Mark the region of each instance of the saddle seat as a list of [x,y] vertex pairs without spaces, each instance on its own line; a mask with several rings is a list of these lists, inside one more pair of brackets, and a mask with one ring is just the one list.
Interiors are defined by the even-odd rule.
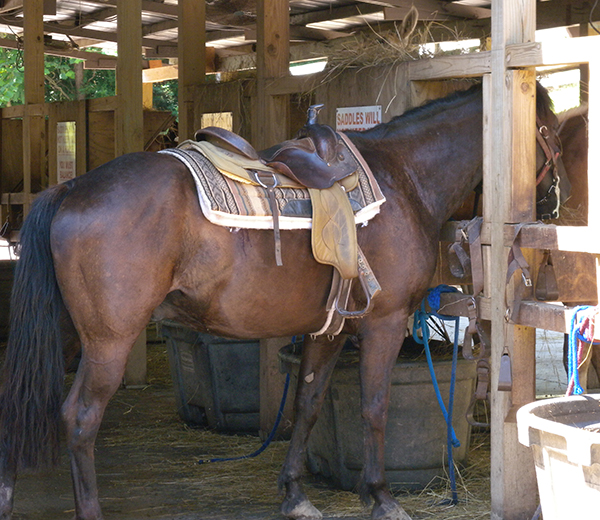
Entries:
[[353,174],[358,168],[357,162],[348,150],[337,133],[329,125],[311,124],[303,127],[298,133],[296,138],[282,142],[258,153],[247,140],[233,132],[217,127],[208,127],[197,131],[195,135],[196,141],[207,141],[217,146],[239,154],[251,160],[257,160],[281,174],[293,180],[302,186],[313,189],[326,189],[331,187],[337,182]]

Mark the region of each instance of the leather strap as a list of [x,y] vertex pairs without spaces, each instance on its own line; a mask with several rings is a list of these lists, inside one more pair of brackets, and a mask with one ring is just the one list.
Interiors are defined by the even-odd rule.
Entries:
[[273,174],[258,171],[254,171],[254,176],[256,180],[267,192],[269,200],[269,204],[273,218],[273,224],[275,247],[276,266],[282,266],[281,243],[279,223],[279,212],[275,195],[274,188],[278,186],[278,182],[277,177]]
[[525,223],[521,223],[516,226],[508,257],[508,266],[506,282],[507,289],[510,281],[513,275],[517,270],[521,270],[521,278],[523,283],[516,284],[514,292],[514,297],[512,307],[508,304],[508,299],[505,293],[506,307],[506,321],[514,321],[514,317],[518,315],[520,305],[526,290],[532,287],[531,274],[530,276],[529,265],[523,255],[519,245],[519,235],[524,224]]

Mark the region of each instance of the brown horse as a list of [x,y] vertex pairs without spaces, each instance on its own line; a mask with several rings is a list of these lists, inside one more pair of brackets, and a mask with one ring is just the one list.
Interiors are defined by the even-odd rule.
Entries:
[[563,162],[565,169],[568,173],[571,184],[571,194],[568,200],[563,204],[563,208],[570,211],[569,220],[576,220],[572,222],[565,222],[565,224],[578,225],[583,225],[587,224],[588,202],[588,109],[586,104],[558,115],[559,123],[559,136],[563,150]]
[[[540,114],[547,114],[551,109],[552,103],[547,91],[538,82],[536,100],[538,117],[536,133],[538,144],[536,148],[536,218],[540,220],[555,219],[559,217],[560,210],[564,208],[570,196],[574,191],[570,183],[570,176],[566,176],[570,170],[566,162],[566,153],[564,154],[562,164],[555,160],[563,143],[557,134],[559,127],[547,125],[549,117],[539,118]],[[474,190],[452,216],[452,220],[468,220],[482,215],[483,201],[481,195],[481,184]],[[539,145],[544,141],[546,145]]]
[[[166,154],[138,153],[124,155],[70,182],[50,188],[38,197],[21,231],[21,256],[16,270],[11,312],[11,327],[0,407],[0,519],[10,519],[17,471],[57,460],[60,415],[65,422],[75,496],[75,519],[102,519],[94,466],[94,444],[105,407],[122,381],[126,360],[136,338],[150,320],[173,319],[206,332],[236,338],[266,338],[312,333],[322,327],[333,268],[315,262],[311,252],[309,231],[281,231],[283,266],[277,268],[273,252],[273,233],[266,230],[231,230],[211,224],[202,214],[191,175],[180,161]],[[358,241],[383,289],[369,315],[347,322],[342,333],[355,335],[360,346],[361,397],[365,439],[361,497],[374,501],[373,520],[410,520],[388,489],[384,472],[384,435],[390,391],[390,378],[409,316],[425,295],[434,273],[441,226],[482,178],[482,97],[480,85],[418,108],[366,132],[349,134],[374,173],[387,200],[378,216],[358,231]],[[345,338],[306,335],[295,406],[295,427],[278,483],[286,490],[281,513],[290,518],[309,520],[322,518],[306,497],[301,484],[307,439],[321,407],[328,382]],[[64,341],[81,341],[82,356],[75,380],[61,409],[64,371],[62,353]],[[363,290],[354,286],[348,309],[362,309],[365,305]],[[555,125],[554,114],[547,110],[538,115],[549,125]]]

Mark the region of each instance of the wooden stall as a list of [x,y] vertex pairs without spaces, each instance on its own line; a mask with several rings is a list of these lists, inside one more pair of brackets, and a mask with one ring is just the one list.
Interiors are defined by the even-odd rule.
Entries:
[[[596,291],[600,284],[600,205],[589,204],[588,226],[556,226],[534,222],[534,169],[535,67],[588,64],[589,70],[589,141],[595,143],[600,137],[600,103],[598,97],[600,78],[600,37],[590,36],[541,44],[535,41],[535,27],[551,24],[548,12],[558,13],[567,8],[565,2],[554,0],[536,5],[533,0],[493,0],[491,7],[491,49],[467,55],[437,57],[342,72],[332,78],[325,73],[296,78],[288,74],[289,56],[300,52],[290,46],[290,15],[284,0],[258,0],[256,12],[256,50],[249,66],[257,72],[224,75],[223,82],[206,83],[205,52],[198,52],[208,41],[197,24],[205,25],[206,13],[197,1],[180,0],[176,12],[166,5],[160,8],[172,16],[179,16],[180,137],[189,138],[205,113],[232,112],[233,128],[260,149],[290,137],[300,125],[305,106],[312,102],[326,104],[319,121],[335,126],[335,107],[380,103],[384,108],[383,121],[459,85],[452,80],[477,77],[483,79],[484,99],[484,199],[482,237],[485,274],[483,294],[477,297],[478,317],[491,323],[492,352],[491,356],[492,446],[492,520],[518,520],[531,517],[537,505],[534,469],[528,451],[518,443],[515,414],[517,408],[535,399],[535,329],[567,332],[573,310],[558,304],[524,300],[513,320],[506,320],[507,302],[520,280],[518,275],[506,282],[508,252],[518,228],[520,246],[532,261],[534,278],[536,251],[544,250],[576,252],[595,262]],[[90,151],[85,161],[77,158],[77,171],[105,162],[113,152],[108,144],[115,134],[119,143],[125,135],[114,127],[128,101],[107,99],[87,102],[87,110],[77,103],[49,108],[39,98],[39,57],[42,51],[34,36],[43,32],[41,25],[31,24],[25,44],[34,70],[24,107],[2,110],[2,204],[30,204],[31,182],[43,185],[55,180],[53,169],[48,166],[49,181],[39,181],[34,172],[43,171],[44,151],[38,147],[46,130],[49,144],[55,143],[53,124],[67,120],[77,122],[77,143]],[[281,342],[266,340],[262,348],[262,383],[265,397],[263,425],[271,423],[283,380],[276,372],[276,354]],[[128,10],[121,31],[135,30],[136,43],[128,48],[129,64],[137,74],[136,48],[150,44],[137,32],[141,0],[137,0]],[[499,358],[508,351],[513,367],[512,391],[498,391]],[[600,196],[600,177],[588,174],[589,198]],[[41,18],[42,0],[26,3],[30,19]],[[590,146],[588,161],[591,171],[599,162],[600,149]],[[17,133],[25,136],[23,148],[11,145],[9,135]],[[326,55],[328,47],[315,45],[304,55]],[[98,128],[101,121],[106,133],[81,131],[80,126]],[[10,194],[20,178],[24,179],[23,191]],[[117,147],[119,153],[141,146],[140,142],[129,147]],[[582,21],[577,13],[569,11],[572,22]],[[452,239],[456,226],[446,229],[446,236]],[[142,105],[138,90],[129,96],[139,98],[135,106]],[[125,0],[118,0],[116,9],[124,9]],[[440,272],[437,282],[445,280]],[[48,162],[56,159],[49,153]]]
[[[592,277],[600,280],[600,241],[600,211],[598,207],[590,208],[587,227],[549,225],[535,222],[534,192],[535,116],[535,67],[589,63],[590,77],[589,93],[594,92],[599,72],[595,57],[600,55],[600,38],[587,37],[561,41],[555,45],[535,43],[535,16],[533,3],[509,2],[499,3],[492,17],[492,50],[468,55],[443,57],[396,64],[392,67],[375,67],[342,72],[329,82],[323,74],[301,78],[274,78],[266,84],[269,95],[304,94],[314,102],[326,104],[320,115],[320,122],[335,125],[335,107],[370,104],[376,101],[390,109],[383,114],[384,121],[429,98],[445,94],[447,89],[461,88],[454,82],[440,87],[440,82],[451,79],[482,77],[484,89],[484,213],[482,236],[485,267],[485,287],[478,299],[478,318],[491,322],[492,338],[491,372],[492,412],[492,519],[515,520],[532,517],[537,505],[537,490],[533,464],[530,452],[517,441],[516,409],[535,399],[535,329],[568,332],[572,310],[559,304],[525,300],[513,321],[506,321],[507,300],[520,282],[518,274],[506,285],[508,251],[512,243],[517,225],[522,224],[519,241],[531,263],[532,277],[536,277],[536,251],[575,251],[595,260],[596,272]],[[507,351],[511,354],[513,380],[511,392],[497,390],[500,358]],[[204,85],[196,97],[199,111],[214,111],[210,85]],[[229,105],[235,117],[242,117],[245,103],[252,106],[253,83],[249,79],[244,87],[250,98],[238,97],[239,105]],[[598,118],[593,94],[590,94],[589,140],[594,143]],[[589,175],[590,198],[600,193],[599,180]],[[590,146],[589,165],[598,164],[597,150]],[[454,222],[446,231],[452,241],[458,227]],[[436,281],[453,282],[440,271]],[[577,273],[573,273],[571,281],[566,281],[567,286],[576,284]],[[219,84],[220,91],[230,88]]]

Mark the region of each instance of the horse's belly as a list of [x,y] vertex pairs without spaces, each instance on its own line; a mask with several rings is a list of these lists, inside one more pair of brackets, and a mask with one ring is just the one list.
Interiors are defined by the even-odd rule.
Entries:
[[204,290],[194,294],[177,290],[170,293],[152,315],[154,320],[171,319],[196,329],[220,336],[249,339],[275,337],[311,333],[320,330],[327,318],[325,307],[331,284],[330,275],[323,279],[319,276],[297,276],[285,280],[281,276],[267,277],[254,275],[243,283],[233,283],[215,290],[209,297]]

